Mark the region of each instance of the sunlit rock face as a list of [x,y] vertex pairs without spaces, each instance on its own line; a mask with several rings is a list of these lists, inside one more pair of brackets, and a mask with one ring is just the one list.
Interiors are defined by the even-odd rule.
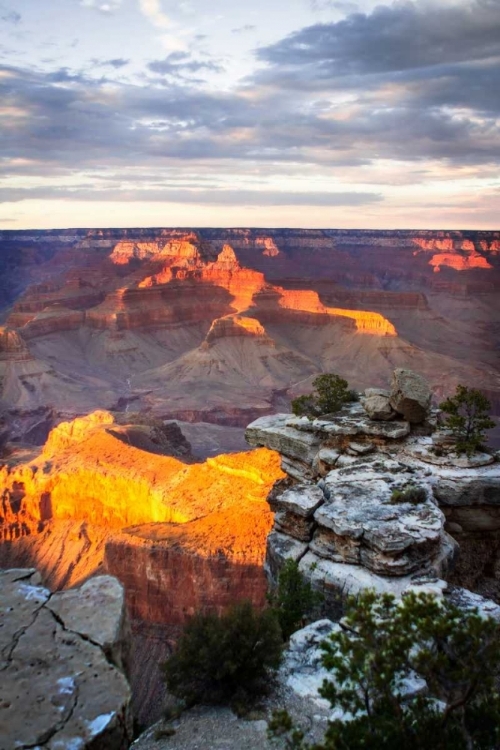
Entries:
[[198,608],[222,610],[232,602],[247,598],[257,605],[264,604],[266,586],[263,567],[266,539],[273,519],[264,499],[274,481],[281,476],[278,456],[267,450],[209,458],[204,464],[187,463],[155,451],[153,426],[117,425],[111,413],[100,411],[61,425],[52,430],[43,451],[26,464],[5,464],[0,470],[1,503],[0,520],[0,565],[37,564],[45,580],[55,587],[73,585],[94,572],[106,569],[124,583],[132,617],[158,623],[180,624]]
[[26,342],[12,359],[0,354],[0,403],[28,426],[39,408],[49,409],[56,422],[97,409],[133,408],[159,417],[242,426],[253,418],[289,407],[289,399],[308,389],[315,373],[336,371],[357,388],[384,384],[394,368],[412,366],[428,378],[435,398],[447,395],[460,382],[473,383],[487,391],[494,404],[500,403],[498,325],[500,318],[500,238],[497,232],[382,232],[341,230],[165,229],[75,230],[68,232],[1,232],[0,275],[5,302],[10,304],[6,326]]
[[432,254],[428,264],[433,266],[435,272],[439,272],[442,266],[447,266],[459,271],[469,270],[475,268],[490,269],[493,267],[486,256],[490,250],[487,242],[480,243],[480,248],[484,253],[478,251],[473,241],[468,239],[456,240],[451,238],[441,239],[424,239],[416,238],[415,243],[424,251]]

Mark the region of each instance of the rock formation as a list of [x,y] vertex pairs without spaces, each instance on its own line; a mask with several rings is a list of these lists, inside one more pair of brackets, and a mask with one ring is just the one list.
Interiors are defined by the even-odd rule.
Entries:
[[44,748],[51,750],[62,748],[77,748],[81,750],[125,750],[132,739],[131,693],[125,674],[130,646],[130,636],[124,604],[124,592],[119,582],[108,576],[94,578],[79,588],[54,595],[41,585],[40,576],[32,569],[0,570],[0,609],[2,621],[0,631],[0,742],[2,748]]
[[365,388],[368,365],[375,385],[383,385],[394,368],[416,368],[429,379],[434,395],[448,395],[459,382],[473,383],[488,391],[493,402],[499,404],[497,323],[500,318],[498,289],[500,262],[498,232],[379,232],[336,230],[230,230],[132,229],[0,233],[0,299],[10,306],[6,320],[9,333],[0,337],[0,407],[17,421],[11,437],[19,441],[25,431],[28,443],[44,430],[32,431],[38,409],[47,409],[53,424],[98,409],[124,409],[133,402],[135,411],[145,411],[157,417],[244,426],[250,419],[282,409],[319,371],[337,371],[357,388]]
[[[460,584],[472,582],[463,569],[461,582],[453,565],[460,559],[459,543],[466,561],[471,553],[460,519],[464,519],[468,532],[482,533],[491,550],[498,550],[497,507],[500,503],[500,466],[495,454],[476,454],[470,457],[457,456],[450,444],[445,451],[440,441],[437,455],[431,432],[438,436],[436,414],[429,410],[430,393],[424,381],[412,372],[397,370],[394,375],[392,396],[376,393],[369,389],[359,403],[348,405],[335,417],[313,419],[283,414],[261,418],[248,426],[245,437],[252,446],[265,446],[281,453],[282,468],[289,477],[276,483],[267,500],[275,514],[274,527],[268,539],[266,565],[271,582],[276,583],[282,563],[289,558],[297,560],[304,575],[324,594],[326,612],[337,615],[344,596],[367,588],[399,594],[416,580],[426,576],[448,579]],[[486,585],[481,575],[495,579],[491,572],[498,552],[491,551],[493,558],[480,572],[477,558],[474,586],[498,597],[500,593],[500,577]],[[426,422],[414,430],[410,421],[404,421],[401,414],[380,419],[380,414],[372,415],[374,398],[387,399],[412,419]]]
[[[105,568],[123,581],[132,617],[152,622],[180,624],[198,608],[211,607],[220,610],[233,601],[248,597],[257,604],[264,601],[266,585],[262,569],[266,537],[271,525],[271,515],[264,500],[271,485],[281,475],[278,457],[266,450],[210,458],[203,464],[185,463],[169,455],[174,428],[148,424],[118,425],[109,412],[100,411],[53,428],[42,452],[23,465],[14,460],[0,468],[0,566],[36,564],[52,587],[73,586],[91,573]],[[186,442],[177,439],[174,448],[185,460]]]

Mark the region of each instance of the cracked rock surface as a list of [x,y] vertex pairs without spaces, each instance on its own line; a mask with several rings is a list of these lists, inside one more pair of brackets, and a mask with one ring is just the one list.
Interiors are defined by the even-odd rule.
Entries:
[[123,645],[126,641],[126,624],[123,591],[118,581],[107,576],[94,579],[80,588],[54,595],[41,585],[38,573],[32,569],[0,571],[0,750],[43,749],[54,750],[120,750],[128,747],[132,734],[129,684],[120,667],[124,661]]

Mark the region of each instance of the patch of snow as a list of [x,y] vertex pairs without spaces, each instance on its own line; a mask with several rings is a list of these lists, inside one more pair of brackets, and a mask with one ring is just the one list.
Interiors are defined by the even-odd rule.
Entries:
[[86,722],[89,732],[92,737],[98,736],[108,725],[114,716],[116,712],[111,712],[111,713],[98,716],[94,720]]
[[73,677],[66,677],[58,679],[57,683],[59,687],[59,691],[61,694],[70,695],[74,692],[76,688]]
[[82,738],[76,737],[72,738],[67,738],[57,739],[51,743],[51,750],[81,750],[85,744]]
[[17,587],[17,592],[22,596],[28,601],[33,601],[41,603],[45,602],[49,599],[50,595],[50,591],[46,588],[23,583],[19,583]]

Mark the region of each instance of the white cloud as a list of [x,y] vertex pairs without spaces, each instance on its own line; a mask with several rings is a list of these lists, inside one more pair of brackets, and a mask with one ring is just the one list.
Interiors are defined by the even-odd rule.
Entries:
[[161,42],[165,50],[169,52],[184,51],[188,46],[184,37],[190,32],[185,28],[182,32],[162,10],[161,4],[161,0],[139,0],[139,6],[142,12],[155,27],[162,31],[169,31],[161,35]]
[[96,9],[101,12],[106,13],[111,13],[119,9],[122,4],[122,0],[80,0],[80,4],[84,7],[92,8]]
[[160,0],[139,0],[139,5],[142,12],[153,24],[155,26],[160,29],[169,29],[172,25],[169,18],[162,10]]

